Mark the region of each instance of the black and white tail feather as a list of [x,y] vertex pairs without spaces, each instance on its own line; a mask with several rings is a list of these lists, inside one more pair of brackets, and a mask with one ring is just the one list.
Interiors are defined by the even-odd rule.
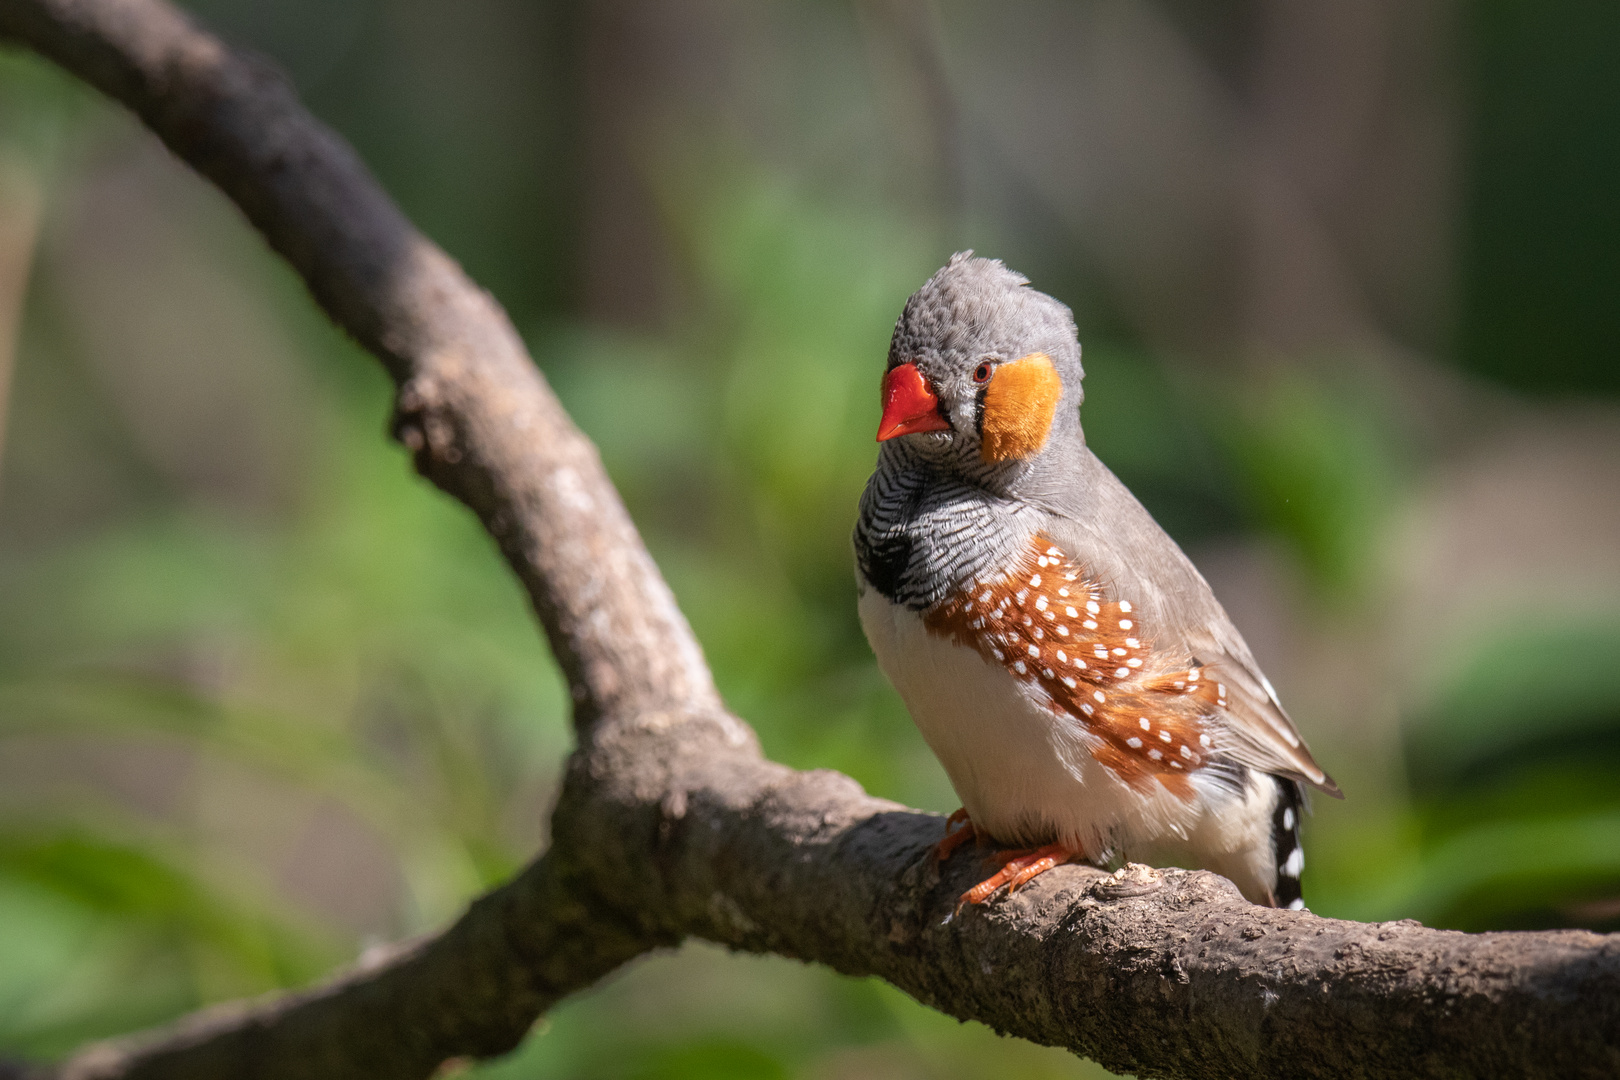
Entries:
[[1302,895],[1301,878],[1304,862],[1304,853],[1300,838],[1301,819],[1306,797],[1304,786],[1295,780],[1274,776],[1279,792],[1273,815],[1273,846],[1277,872],[1273,893],[1277,907],[1300,910],[1305,907]]

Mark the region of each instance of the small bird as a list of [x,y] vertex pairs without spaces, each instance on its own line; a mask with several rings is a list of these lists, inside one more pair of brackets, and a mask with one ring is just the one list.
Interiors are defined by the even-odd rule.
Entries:
[[1000,262],[959,252],[908,300],[894,330],[883,383],[878,462],[862,496],[854,536],[861,622],[883,671],[897,689],[962,801],[935,853],[942,860],[968,838],[981,837],[1016,849],[999,853],[1000,870],[962,896],[974,905],[1066,861],[1119,858],[1211,869],[1229,878],[1253,903],[1302,909],[1300,823],[1307,783],[1342,798],[1336,784],[1319,768],[1237,630],[1192,562],[1086,444],[1078,415],[1083,398],[1080,344],[1070,310]]

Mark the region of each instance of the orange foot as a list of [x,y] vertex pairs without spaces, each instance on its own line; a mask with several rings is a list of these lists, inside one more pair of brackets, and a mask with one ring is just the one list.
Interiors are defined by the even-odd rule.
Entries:
[[[948,817],[946,824],[946,834],[932,849],[931,855],[936,866],[946,861],[955,850],[967,841],[976,837],[976,830],[965,808],[959,808]],[[963,827],[953,831],[952,827],[959,824]]]
[[961,895],[956,910],[967,904],[982,904],[1004,885],[1008,886],[1009,893],[1016,891],[1033,878],[1059,865],[1084,858],[1084,852],[1063,844],[1052,844],[1037,849],[1001,852],[995,858],[1003,864],[998,872]]

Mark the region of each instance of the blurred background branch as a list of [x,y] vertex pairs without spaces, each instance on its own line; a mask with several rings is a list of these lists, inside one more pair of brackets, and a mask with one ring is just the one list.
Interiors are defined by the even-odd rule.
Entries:
[[3,459],[6,420],[23,304],[37,239],[43,202],[37,179],[25,165],[0,155],[0,463]]
[[[410,212],[498,295],[606,461],[704,644],[720,687],[778,761],[844,770],[880,795],[942,811],[955,803],[861,643],[849,595],[847,525],[867,468],[873,367],[903,296],[955,247],[1002,255],[1077,308],[1086,347],[1090,441],[1197,558],[1352,798],[1312,818],[1307,892],[1318,913],[1480,930],[1619,926],[1620,768],[1620,434],[1610,331],[1620,274],[1614,8],[1581,0],[1540,5],[1363,0],[1322,7],[1150,0],[1015,4],[1001,14],[954,2],[839,5],[393,0],[197,0],[193,7],[234,40],[276,57],[321,115],[356,143]],[[377,943],[440,925],[543,845],[575,673],[552,670],[486,536],[418,485],[379,439],[389,388],[308,310],[295,280],[243,239],[227,207],[103,106],[32,58],[0,53],[0,142],[41,196],[0,484],[0,1046],[41,1058],[236,996],[305,983]],[[944,1020],[879,982],[684,946],[553,1012],[543,1033],[481,1074],[670,1077],[1077,1075],[1089,1065]]]

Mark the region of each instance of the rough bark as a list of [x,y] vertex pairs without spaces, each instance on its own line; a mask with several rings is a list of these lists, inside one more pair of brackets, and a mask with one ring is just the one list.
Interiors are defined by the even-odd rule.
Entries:
[[1620,937],[1577,932],[1468,935],[1401,923],[1365,925],[1249,906],[1225,880],[1204,872],[1059,868],[1012,897],[949,920],[954,898],[980,871],[970,851],[937,872],[926,857],[941,821],[871,797],[838,773],[793,771],[763,760],[751,731],[721,706],[699,649],[588,442],[567,418],[497,304],[415,231],[341,140],[307,114],[271,67],[227,49],[161,0],[0,0],[0,37],[33,48],[133,110],[180,157],[217,184],[304,278],[320,305],[384,363],[399,385],[396,431],[424,475],[477,512],[526,588],[572,689],[579,737],[554,818],[552,849],[511,882],[475,902],[456,924],[311,991],[211,1010],[158,1032],[90,1047],[37,1075],[63,1079],[196,1077],[421,1078],[450,1058],[493,1055],[514,1046],[544,1009],[638,954],[689,935],[882,977],[939,1009],[1149,1077],[1620,1076]]

